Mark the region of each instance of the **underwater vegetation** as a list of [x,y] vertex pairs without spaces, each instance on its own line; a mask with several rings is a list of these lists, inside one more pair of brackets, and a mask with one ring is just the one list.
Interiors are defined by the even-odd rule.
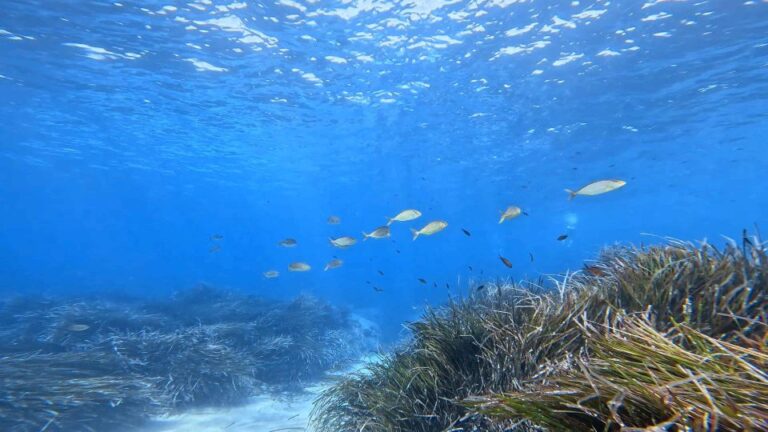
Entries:
[[733,241],[723,248],[672,241],[662,246],[640,247],[616,246],[604,250],[598,260],[583,271],[566,275],[548,289],[531,282],[487,284],[468,298],[425,313],[421,319],[408,325],[413,337],[399,349],[368,365],[366,370],[345,377],[319,396],[312,420],[318,431],[496,431],[529,430],[577,431],[671,431],[768,430],[768,256],[762,243],[745,235],[741,247]]
[[358,358],[373,336],[346,312],[314,298],[305,295],[285,303],[201,286],[164,300],[86,299],[65,299],[41,297],[19,297],[0,302],[0,431],[129,430],[151,416],[169,414],[183,408],[241,403],[258,393],[299,391],[307,381],[319,379],[328,371]]

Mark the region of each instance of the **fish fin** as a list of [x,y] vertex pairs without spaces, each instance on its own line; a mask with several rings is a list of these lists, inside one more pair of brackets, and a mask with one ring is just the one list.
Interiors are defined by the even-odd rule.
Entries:
[[326,271],[330,268],[328,266],[325,266],[324,271]]
[[574,199],[577,195],[577,193],[569,189],[565,189],[565,190],[569,195],[569,200],[570,200]]
[[411,227],[411,232],[413,236],[413,240],[415,241],[417,237],[418,237],[420,233],[416,230],[412,228]]
[[505,219],[506,218],[502,215],[498,223],[499,224],[503,223]]

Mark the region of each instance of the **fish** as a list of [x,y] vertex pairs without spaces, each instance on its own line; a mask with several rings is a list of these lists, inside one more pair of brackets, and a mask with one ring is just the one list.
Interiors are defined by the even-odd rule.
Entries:
[[413,236],[413,241],[420,235],[432,235],[443,230],[448,226],[447,222],[440,220],[436,221],[432,221],[423,227],[419,230],[411,229]]
[[511,268],[513,267],[513,265],[511,261],[504,257],[500,255],[499,254],[499,258],[506,267]]
[[80,332],[88,330],[91,326],[84,324],[71,324],[65,328],[68,330],[74,332]]
[[571,200],[578,195],[591,196],[603,194],[620,188],[627,184],[622,180],[601,180],[589,184],[575,191],[568,189],[564,189],[569,195],[569,200]]
[[568,235],[566,234],[564,234],[557,237],[558,242],[559,241],[562,241],[567,239],[568,237]]
[[446,288],[449,290],[450,290],[450,286],[447,282],[446,284]]
[[335,269],[341,267],[343,264],[343,260],[339,259],[333,259],[327,263],[324,269],[324,271],[328,271],[330,269]]
[[476,287],[476,291],[478,292],[484,289],[485,289],[485,285],[480,285]]
[[341,223],[341,219],[337,216],[332,215],[327,218],[327,223],[329,224],[336,225]]
[[363,232],[363,238],[364,242],[368,238],[379,239],[388,238],[390,235],[390,230],[389,226],[380,226],[371,232],[367,233]]
[[461,229],[466,236],[471,236],[471,233],[467,230],[463,228],[461,228]]
[[214,234],[210,236],[210,240],[214,241],[218,241],[223,239],[224,238],[223,235],[219,234]]
[[534,255],[530,252],[529,251],[530,261],[533,262],[534,262]]
[[437,288],[437,283],[435,282],[433,282],[433,287],[436,288]]
[[605,275],[605,271],[603,270],[599,267],[585,264],[584,266],[584,270],[588,273],[594,276],[600,277]]
[[373,287],[374,291],[379,292],[383,292],[384,290],[383,288],[377,287],[375,286]]
[[311,266],[303,262],[294,262],[290,264],[289,263],[288,270],[294,272],[305,272],[311,270]]
[[354,238],[349,236],[344,236],[336,238],[329,238],[330,243],[334,246],[340,248],[346,248],[353,245],[358,241]]
[[217,244],[215,244],[209,248],[209,252],[212,253],[216,253],[221,251],[221,246]]
[[382,276],[384,276],[384,272],[380,270],[378,270],[378,273]]
[[263,276],[268,279],[276,278],[279,276],[279,272],[275,270],[268,270],[263,273]]
[[402,252],[398,249],[396,249],[396,253],[399,254]]
[[472,266],[468,266],[469,271],[473,271],[473,267]]
[[277,244],[283,247],[294,247],[297,245],[297,241],[295,239],[291,238],[287,238],[282,240]]
[[408,209],[401,212],[392,218],[388,218],[387,226],[391,225],[392,222],[396,221],[400,222],[404,222],[416,219],[422,215],[420,211],[412,209]]
[[513,219],[517,217],[522,214],[524,213],[522,211],[519,207],[515,206],[509,206],[502,214],[500,219],[498,223],[500,224],[504,222],[505,221]]

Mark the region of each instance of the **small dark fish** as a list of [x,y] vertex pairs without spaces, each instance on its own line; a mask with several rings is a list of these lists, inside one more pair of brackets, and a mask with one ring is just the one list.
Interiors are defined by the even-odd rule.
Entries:
[[506,267],[511,268],[513,267],[513,265],[511,261],[504,257],[500,255],[499,254],[499,258]]
[[418,281],[422,283],[422,284],[426,284],[427,282],[426,280],[422,278],[418,278]]
[[372,283],[368,280],[366,280],[366,284],[370,284]]
[[217,244],[216,244],[212,246],[211,247],[209,250],[210,253],[216,253],[221,251],[221,246],[220,246]]
[[215,234],[210,236],[210,240],[214,241],[218,241],[223,239],[224,238],[223,235],[219,234]]
[[466,236],[471,236],[471,233],[467,230],[463,228],[461,228],[461,229]]
[[450,290],[450,287],[448,283],[446,283],[446,288]]
[[400,254],[402,252],[398,249],[396,249],[396,253]]
[[534,262],[534,255],[530,252],[529,251],[530,261],[533,262]]
[[605,275],[605,272],[600,268],[596,266],[592,266],[588,265],[585,264],[584,269],[585,271],[594,276],[596,276],[600,277]]
[[485,289],[485,285],[479,285],[476,289],[477,292],[479,292]]
[[384,272],[380,270],[378,270],[378,273],[382,276],[384,276]]
[[568,238],[568,235],[566,234],[564,234],[557,237],[558,242],[559,241],[562,241]]
[[379,292],[383,292],[384,290],[383,288],[377,287],[375,286],[373,287],[374,291]]
[[437,288],[437,283],[435,282],[433,282],[433,287],[436,288]]
[[472,266],[468,266],[469,270],[472,271],[473,271],[473,267]]
[[526,212],[524,211],[520,212],[525,216],[529,216],[530,215]]

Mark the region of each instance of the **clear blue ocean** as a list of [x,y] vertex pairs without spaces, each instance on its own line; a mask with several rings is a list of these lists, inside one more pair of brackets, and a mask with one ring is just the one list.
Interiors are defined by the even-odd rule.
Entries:
[[[5,298],[27,296],[161,299],[198,286],[280,302],[306,295],[365,318],[376,326],[380,347],[408,338],[402,323],[419,318],[426,305],[440,305],[487,281],[543,278],[579,270],[609,244],[658,244],[668,237],[721,244],[748,229],[768,231],[768,182],[768,3],[764,0],[529,1],[521,0],[267,0],[109,1],[5,0],[0,10],[0,291]],[[567,192],[600,180],[623,180],[625,186],[603,194],[570,198]],[[391,236],[363,241],[363,237],[405,209],[419,210],[419,219],[391,223]],[[411,231],[436,220],[448,222],[445,230],[413,240]],[[500,213],[512,205],[525,213],[499,224]],[[352,235],[358,243],[341,250],[328,241]],[[288,271],[292,262],[308,263],[310,271]],[[343,260],[341,267],[323,271],[333,258]],[[278,245],[287,238],[297,241],[293,248]]]

